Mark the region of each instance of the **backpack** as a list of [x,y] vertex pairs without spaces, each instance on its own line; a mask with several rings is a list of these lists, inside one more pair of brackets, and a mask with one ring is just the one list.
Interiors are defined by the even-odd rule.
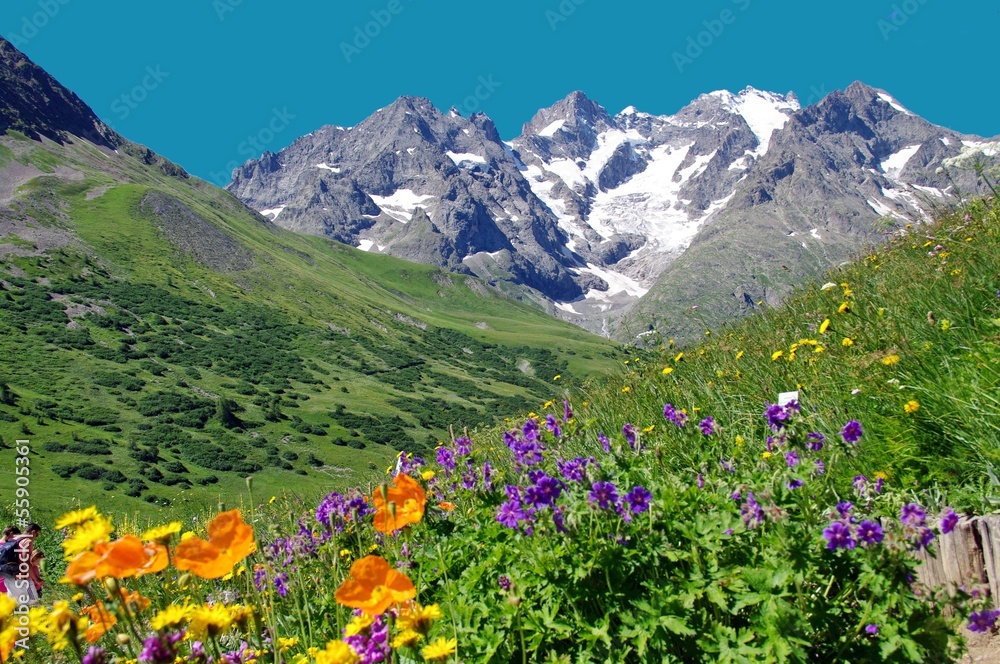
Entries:
[[14,574],[18,566],[19,559],[18,550],[18,545],[21,539],[14,539],[0,544],[0,573],[9,574]]

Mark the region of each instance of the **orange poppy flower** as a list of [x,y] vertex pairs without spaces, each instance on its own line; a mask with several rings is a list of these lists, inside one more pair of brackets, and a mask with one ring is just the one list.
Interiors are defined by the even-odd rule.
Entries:
[[95,643],[109,630],[117,623],[117,617],[112,613],[108,609],[102,602],[95,605],[89,606],[82,609],[81,613],[87,617],[89,623],[87,628],[84,633],[85,639],[91,644]]
[[379,615],[385,612],[391,605],[404,602],[415,598],[415,587],[409,578],[391,567],[386,560],[378,556],[367,556],[352,563],[350,571],[351,578],[344,581],[335,593],[336,600],[343,605],[360,610],[369,615]]
[[71,582],[82,586],[95,579],[102,579],[107,577],[124,578],[162,571],[167,565],[167,552],[163,546],[154,544],[144,544],[136,537],[129,535],[110,543],[98,542],[91,551],[86,551],[76,556],[69,564],[63,582]]
[[[376,510],[374,518],[374,526],[377,531],[385,533],[390,533],[411,524],[419,523],[423,516],[426,503],[426,495],[424,490],[417,481],[408,475],[401,473],[396,475],[393,482],[394,486],[386,490],[384,496],[382,490],[376,490],[373,494],[373,500]],[[389,506],[394,503],[394,507]]]
[[208,526],[208,541],[195,537],[190,537],[177,545],[174,552],[174,563],[177,569],[188,571],[202,578],[211,579],[219,578],[231,572],[234,566],[256,550],[256,546],[252,527],[243,522],[239,510],[234,509],[217,515]]
[[448,502],[440,502],[439,505],[440,508],[445,511],[454,511],[455,507],[454,503]]

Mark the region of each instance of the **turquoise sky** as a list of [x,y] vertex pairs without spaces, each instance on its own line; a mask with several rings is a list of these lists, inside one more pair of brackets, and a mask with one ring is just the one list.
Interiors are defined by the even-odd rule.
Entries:
[[579,88],[614,113],[629,105],[657,114],[671,114],[701,93],[723,88],[736,91],[748,85],[778,92],[795,91],[804,104],[857,80],[888,90],[906,106],[936,124],[989,137],[1000,133],[995,48],[1000,26],[1000,2],[940,0],[801,2],[770,0],[715,0],[704,2],[581,0],[507,0],[498,3],[443,0],[364,0],[322,3],[302,0],[182,0],[167,3],[130,0],[5,0],[0,10],[1,33],[80,96],[123,135],[147,145],[202,177],[223,184],[230,168],[265,149],[275,151],[324,124],[353,125],[403,94],[429,97],[440,109],[482,110],[494,118],[504,139],[514,138],[535,112]]

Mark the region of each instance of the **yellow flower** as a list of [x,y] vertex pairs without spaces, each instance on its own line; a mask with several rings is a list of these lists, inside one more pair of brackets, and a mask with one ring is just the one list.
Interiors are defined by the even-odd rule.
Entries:
[[410,607],[404,608],[399,615],[397,622],[401,630],[408,631],[415,631],[422,635],[426,635],[430,630],[433,621],[443,618],[443,614],[437,604],[428,605],[424,607],[418,604],[414,604]]
[[345,627],[345,636],[355,636],[365,631],[373,624],[374,620],[372,616],[362,613],[361,615],[353,617],[350,623]]
[[824,347],[820,346],[816,346],[814,349],[814,353],[821,353],[825,351]]
[[170,605],[161,610],[151,619],[150,623],[153,628],[158,631],[175,628],[187,622],[194,608],[193,606],[185,604],[183,605]]
[[75,510],[65,514],[57,520],[55,525],[56,529],[61,529],[69,527],[76,527],[88,522],[101,516],[95,507],[93,506],[83,509]]
[[114,530],[110,521],[101,515],[97,516],[78,525],[72,535],[62,542],[66,560],[71,560],[79,554],[91,550],[95,544],[101,541],[106,541]]
[[771,357],[772,361],[775,361],[784,356],[784,351],[782,350],[778,350],[773,353],[772,353]]
[[215,638],[229,629],[233,622],[233,614],[231,609],[221,604],[209,605],[193,608],[189,617],[190,621],[189,633],[196,639]]
[[557,381],[561,379],[561,374],[553,377],[553,381]]
[[662,374],[665,375],[669,375],[675,370],[671,367],[667,366],[662,370]]
[[630,386],[626,386],[622,388],[621,392],[624,393],[628,393],[631,391],[631,387]]
[[743,446],[744,442],[745,442],[743,437],[739,435],[735,436],[735,441],[738,446]]
[[160,542],[170,539],[172,535],[180,533],[183,525],[179,522],[173,522],[166,525],[155,527],[144,532],[140,539],[149,542],[153,541]]
[[849,347],[854,345],[854,340],[848,337],[844,337],[841,343],[842,347]]
[[825,334],[829,328],[831,323],[830,318],[826,318],[821,324],[818,330],[819,334]]
[[738,360],[742,358],[744,354],[744,352],[745,351],[741,350],[736,354],[736,358],[734,359]]
[[911,400],[904,405],[904,411],[908,414],[912,414],[916,412],[920,409],[921,406],[918,400]]
[[297,646],[300,642],[299,638],[295,637],[290,638],[280,637],[279,636],[278,641],[279,652],[285,652],[291,648]]
[[549,400],[551,401],[546,401],[543,405],[543,410],[549,409],[553,404],[553,401]]
[[882,360],[882,364],[886,366],[892,366],[896,364],[900,361],[900,357],[894,354],[886,357]]
[[842,314],[849,310],[849,303],[847,302],[843,302],[838,308],[838,313]]
[[410,629],[406,629],[396,635],[391,644],[394,649],[405,647],[412,648],[424,637],[419,633]]
[[273,496],[269,499],[268,504],[273,504],[277,499],[277,497],[275,496]]
[[947,319],[943,319],[940,323],[941,330],[943,331],[947,331],[950,329],[951,325],[951,321]]
[[676,363],[680,362],[683,358],[685,353],[681,352],[675,356],[674,361]]
[[5,620],[12,615],[18,604],[12,598],[5,594],[0,596],[0,621]]
[[649,426],[642,429],[642,433],[644,434],[648,434],[654,431],[655,429],[655,424]]
[[427,481],[432,480],[435,476],[435,472],[432,470],[426,470],[421,473],[422,480]]
[[425,661],[441,661],[450,657],[457,649],[457,638],[447,639],[441,637],[420,650]]
[[316,664],[354,664],[359,661],[358,656],[350,646],[342,641],[331,641],[327,645],[325,650],[317,652],[315,655]]
[[768,451],[766,451],[762,454],[762,458],[766,460],[772,457],[772,453]]

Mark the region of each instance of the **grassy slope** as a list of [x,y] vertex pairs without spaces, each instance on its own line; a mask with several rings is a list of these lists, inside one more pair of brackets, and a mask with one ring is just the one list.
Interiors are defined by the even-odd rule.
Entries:
[[[199,181],[171,179],[130,159],[109,157],[86,145],[63,149],[7,137],[3,162],[32,163],[48,174],[26,183],[15,201],[15,216],[29,219],[28,227],[1,240],[13,252],[6,255],[7,301],[18,306],[0,312],[4,361],[1,376],[16,395],[15,403],[1,406],[0,434],[7,443],[27,436],[38,451],[31,493],[38,510],[60,510],[72,502],[117,504],[116,511],[149,510],[146,503],[123,495],[121,483],[104,492],[101,481],[55,478],[51,467],[93,462],[136,479],[143,468],[130,446],[158,447],[146,427],[178,418],[182,413],[142,416],[142,402],[159,392],[178,392],[211,409],[218,395],[238,403],[246,428],[224,429],[213,414],[199,427],[178,426],[196,441],[243,446],[250,461],[264,468],[253,473],[262,492],[290,489],[310,494],[332,485],[355,483],[389,463],[395,447],[416,446],[447,435],[440,421],[429,426],[398,403],[424,398],[428,412],[454,405],[473,425],[533,403],[555,390],[554,373],[565,371],[567,380],[611,368],[614,346],[494,292],[473,280],[384,256],[372,256],[320,238],[298,236],[263,222],[224,192]],[[253,255],[254,268],[226,274],[210,270],[167,242],[139,203],[151,188],[172,196],[235,239]],[[169,498],[197,509],[240,492],[246,472],[220,472],[191,463],[188,455],[159,444],[156,466],[163,474],[191,479],[193,488],[147,480],[143,497]],[[56,314],[66,303],[51,303],[46,293],[58,291],[75,303],[101,306],[109,315],[77,318],[91,344],[75,348],[63,338],[66,319]],[[345,412],[399,423],[406,436],[382,446],[329,414],[340,406]],[[249,382],[238,368],[242,342],[248,356],[278,352],[274,371]],[[74,439],[110,441],[100,456],[43,450],[46,443],[71,443]],[[34,227],[66,229],[80,241],[38,251]],[[414,364],[420,393],[408,391],[393,373]],[[153,350],[163,344],[187,344],[188,357],[158,357]],[[229,349],[224,363],[216,356],[193,368],[189,360],[203,343],[206,354]],[[294,470],[276,468],[279,457],[259,440],[299,457],[288,463]],[[97,383],[109,376],[145,383],[137,390]],[[113,413],[110,426],[80,422],[94,413]],[[265,420],[269,400],[280,400],[281,421]],[[172,474],[165,465],[180,460],[188,472]],[[516,368],[526,360],[538,374],[533,379]],[[12,449],[0,450],[0,463],[11,463]],[[264,321],[244,331],[248,316]],[[333,440],[366,446],[362,449],[332,444]],[[153,286],[149,295],[137,292],[136,285]],[[292,430],[298,416],[308,432]],[[104,360],[94,355],[96,347],[108,349]],[[218,484],[197,485],[212,474]],[[67,178],[61,166],[81,174]],[[129,344],[139,353],[127,360]],[[312,454],[319,467],[304,462]]]
[[[837,430],[851,417],[865,424],[864,453],[842,470],[844,475],[886,473],[893,484],[907,488],[942,482],[957,504],[972,507],[997,497],[999,488],[986,472],[1000,462],[1000,240],[1000,215],[981,201],[935,225],[906,227],[889,245],[826,275],[824,281],[803,287],[782,306],[709,332],[697,310],[686,313],[688,327],[702,329],[703,341],[687,348],[665,348],[658,360],[631,360],[616,386],[591,391],[589,415],[597,427],[614,432],[630,417],[636,426],[663,428],[664,420],[657,415],[666,401],[685,408],[695,419],[710,415],[728,426],[721,438],[698,450],[674,449],[675,464],[695,471],[706,458],[763,454],[764,449],[742,449],[735,438],[764,439],[763,405],[783,392],[799,389],[801,401],[827,430]],[[916,412],[907,412],[906,403],[919,402]],[[818,330],[828,318],[831,322],[823,335]]]

